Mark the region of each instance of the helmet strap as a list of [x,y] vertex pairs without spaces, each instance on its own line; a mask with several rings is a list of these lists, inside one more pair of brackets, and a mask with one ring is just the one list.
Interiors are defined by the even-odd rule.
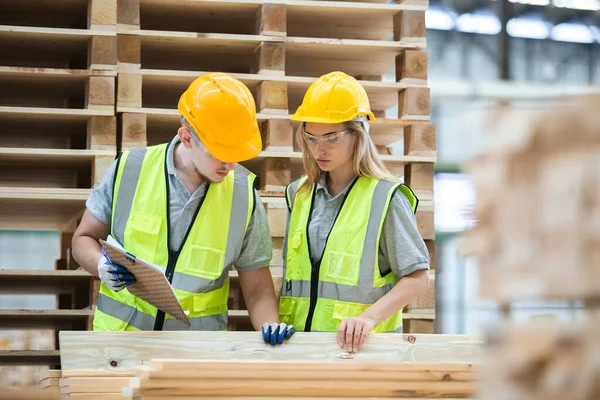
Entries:
[[368,136],[370,129],[370,125],[368,120],[368,116],[364,115],[360,115],[356,117],[351,120],[361,122],[363,128],[367,134]]

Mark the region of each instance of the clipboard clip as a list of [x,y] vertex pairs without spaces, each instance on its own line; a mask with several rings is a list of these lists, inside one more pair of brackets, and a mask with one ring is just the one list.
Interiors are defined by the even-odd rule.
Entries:
[[136,257],[132,254],[128,252],[125,252],[125,256],[131,263],[135,263],[136,261]]

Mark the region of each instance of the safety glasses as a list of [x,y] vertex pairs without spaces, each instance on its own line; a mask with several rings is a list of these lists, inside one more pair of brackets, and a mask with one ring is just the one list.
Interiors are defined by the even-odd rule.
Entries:
[[306,131],[303,126],[302,130],[304,138],[310,147],[315,147],[319,144],[324,147],[333,147],[338,145],[342,143],[346,135],[353,133],[351,129],[339,132],[335,132],[329,133],[319,137],[312,135]]

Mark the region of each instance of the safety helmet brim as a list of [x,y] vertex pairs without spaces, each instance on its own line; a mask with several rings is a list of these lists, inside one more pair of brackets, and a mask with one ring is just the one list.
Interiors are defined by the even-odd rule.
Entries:
[[257,122],[255,128],[255,133],[249,142],[244,143],[237,146],[229,146],[212,142],[203,143],[212,156],[223,162],[233,162],[235,163],[249,160],[254,158],[259,155],[262,150],[262,140],[258,124]]

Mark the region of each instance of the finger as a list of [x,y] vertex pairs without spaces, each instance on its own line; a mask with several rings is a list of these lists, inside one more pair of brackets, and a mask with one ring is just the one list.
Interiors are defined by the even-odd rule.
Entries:
[[272,346],[273,345],[277,344],[277,340],[279,332],[280,326],[277,324],[273,324],[272,326],[270,342]]
[[264,342],[268,343],[270,340],[270,326],[268,323],[264,323],[262,327],[262,333]]
[[358,323],[355,327],[352,344],[352,352],[354,353],[358,351],[359,342],[360,342],[363,329],[365,324],[363,323]]
[[277,338],[277,342],[278,344],[282,344],[286,336],[287,331],[287,327],[285,323],[281,323],[279,326],[279,333]]
[[114,269],[116,272],[123,273],[130,273],[127,268],[119,264],[110,264]]
[[356,326],[356,322],[353,318],[348,321],[348,326],[346,330],[345,339],[346,347],[349,352],[353,352],[352,350],[352,346],[355,327]]
[[369,333],[368,327],[365,323],[365,325],[363,325],[363,330],[361,331],[361,335],[359,345],[359,349],[362,349],[364,345],[366,338],[367,337]]
[[345,334],[347,327],[347,320],[345,317],[340,324],[338,328],[338,333],[337,337],[338,341],[338,345],[343,349],[344,348],[345,340]]

